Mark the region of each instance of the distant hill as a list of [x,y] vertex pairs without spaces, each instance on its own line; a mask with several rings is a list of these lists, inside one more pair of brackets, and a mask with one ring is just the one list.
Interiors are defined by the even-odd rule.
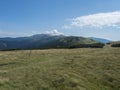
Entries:
[[111,47],[120,47],[120,41],[113,41],[115,42],[107,43],[111,45]]
[[87,45],[90,44],[98,43],[98,42],[92,39],[88,38],[81,37],[71,36],[58,35],[42,34],[39,34],[35,35],[27,37],[10,38],[0,38],[0,50],[4,50],[15,49],[36,49],[51,48],[68,48],[74,46],[78,46],[82,44],[82,45],[87,44]]
[[[86,44],[88,44],[99,43],[95,41],[88,38],[81,37],[71,36],[65,36],[67,37],[60,38],[51,42],[47,43],[46,45],[49,45],[49,47],[51,47],[55,48],[53,47],[58,48],[71,48],[69,47],[79,45],[83,44],[81,45]],[[46,46],[46,47],[47,47],[47,46]]]
[[102,38],[90,37],[89,38],[98,42],[102,43],[106,44],[104,43],[109,43],[113,41]]

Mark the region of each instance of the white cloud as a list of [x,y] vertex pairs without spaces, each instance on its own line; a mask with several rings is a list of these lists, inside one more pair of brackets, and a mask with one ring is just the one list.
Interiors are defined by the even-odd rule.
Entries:
[[[116,27],[120,26],[120,11],[116,11],[116,12],[102,13],[93,14],[85,16],[82,16],[71,19],[71,23],[70,21],[71,25],[70,23],[69,27],[94,27],[98,28],[107,27],[112,27],[110,26],[115,27]],[[68,26],[67,27],[68,29]]]
[[57,29],[53,29],[52,31],[47,31],[44,33],[42,34],[46,34],[55,35],[64,35],[64,34],[60,32],[59,33]]

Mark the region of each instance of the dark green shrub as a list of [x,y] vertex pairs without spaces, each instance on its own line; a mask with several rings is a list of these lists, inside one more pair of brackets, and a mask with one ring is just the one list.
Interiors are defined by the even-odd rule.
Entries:
[[112,44],[111,47],[120,47],[120,43],[118,44]]

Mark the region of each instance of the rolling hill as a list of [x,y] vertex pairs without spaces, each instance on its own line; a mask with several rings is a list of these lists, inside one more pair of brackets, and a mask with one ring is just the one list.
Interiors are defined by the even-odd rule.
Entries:
[[0,38],[0,50],[4,50],[15,49],[36,49],[51,48],[68,48],[72,46],[83,44],[91,44],[98,43],[97,41],[87,38],[74,36],[70,36],[58,35],[42,34],[38,34],[36,35],[35,35],[27,37],[10,38]]

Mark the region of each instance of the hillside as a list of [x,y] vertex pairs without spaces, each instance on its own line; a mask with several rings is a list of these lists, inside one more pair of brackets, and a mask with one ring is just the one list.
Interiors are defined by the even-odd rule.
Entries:
[[69,48],[70,46],[82,44],[91,44],[96,43],[98,42],[91,39],[82,37],[70,36],[57,35],[41,34],[37,34],[39,35],[34,35],[29,37],[25,37],[13,38],[0,38],[0,50],[4,50],[15,49],[35,49],[50,48]]
[[33,50],[29,51],[29,50],[9,51],[1,51],[0,54],[0,90],[120,90],[120,54],[120,48],[98,48],[100,49],[92,48],[83,48],[79,49],[59,49],[39,50]]
[[47,45],[43,47],[56,48],[68,48],[75,45],[86,44],[90,44],[99,43],[95,41],[87,38],[81,37],[71,36],[68,36],[61,38],[53,41],[46,44]]
[[53,36],[46,34],[36,34],[38,35],[28,36],[30,37],[25,37],[11,38],[0,38],[0,48],[1,50],[4,49],[2,50],[7,49],[26,49],[35,48],[39,48],[37,47],[41,48],[41,46],[45,44],[54,40],[56,40],[65,36],[59,35],[61,36]]
[[120,41],[113,41],[115,42],[107,43],[112,47],[120,47]]

